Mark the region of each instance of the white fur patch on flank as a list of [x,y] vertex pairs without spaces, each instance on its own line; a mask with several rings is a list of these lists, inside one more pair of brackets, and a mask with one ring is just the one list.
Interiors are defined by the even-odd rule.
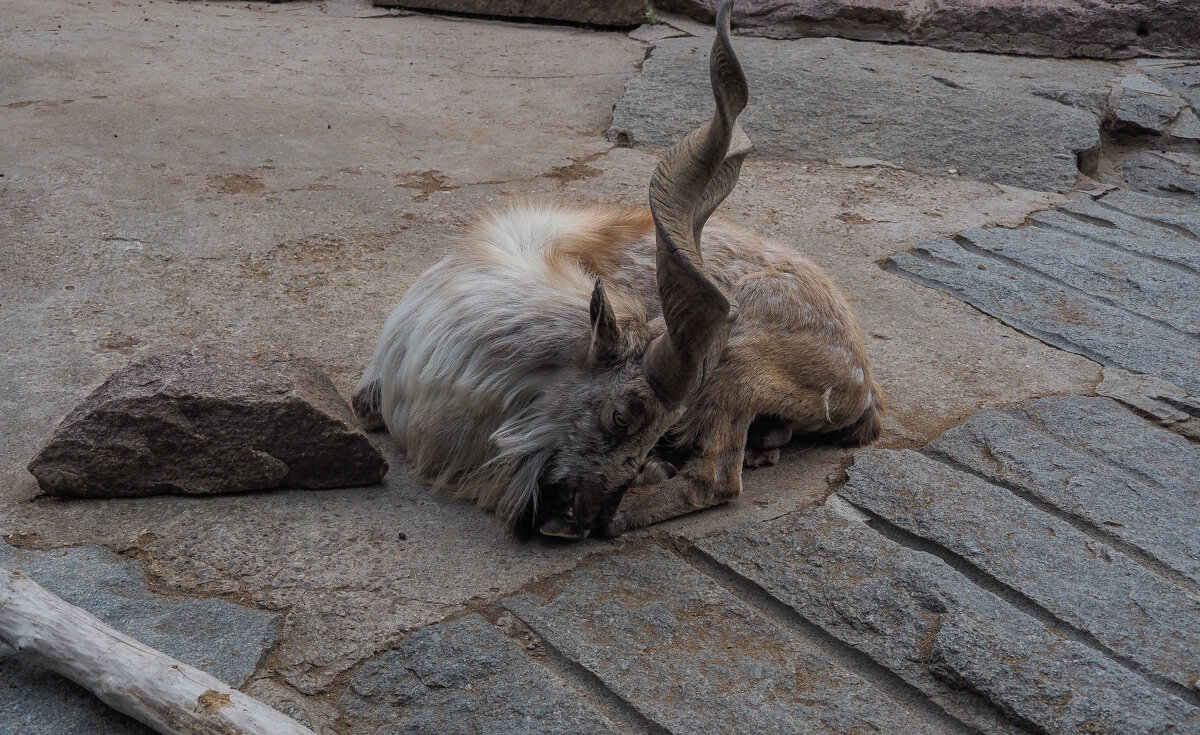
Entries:
[[865,378],[864,369],[860,366],[855,366],[851,372],[851,375],[856,382],[860,384],[864,382]]
[[830,401],[833,389],[831,385],[824,391],[822,398],[827,422],[832,423],[830,405]]

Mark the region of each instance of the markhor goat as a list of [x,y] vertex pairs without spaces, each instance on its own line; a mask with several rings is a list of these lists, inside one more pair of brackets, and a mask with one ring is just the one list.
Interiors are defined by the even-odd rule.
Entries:
[[368,429],[385,425],[426,481],[490,508],[522,538],[535,533],[581,539],[594,529],[616,534],[728,501],[740,494],[742,467],[774,463],[793,433],[830,434],[846,445],[868,444],[879,434],[883,405],[855,318],[841,293],[824,273],[789,248],[723,223],[704,224],[733,187],[751,144],[735,121],[748,100],[747,82],[730,44],[728,1],[720,8],[710,64],[716,107],[715,117],[668,152],[650,179],[650,209],[521,205],[485,217],[457,250],[419,277],[387,320],[378,346],[354,397],[355,411]]

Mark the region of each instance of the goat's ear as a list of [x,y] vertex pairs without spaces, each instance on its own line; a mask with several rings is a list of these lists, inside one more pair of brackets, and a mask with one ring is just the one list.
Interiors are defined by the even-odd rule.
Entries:
[[605,292],[602,278],[596,278],[590,304],[591,338],[589,352],[589,361],[593,364],[609,362],[617,356],[619,351],[620,336],[614,312]]

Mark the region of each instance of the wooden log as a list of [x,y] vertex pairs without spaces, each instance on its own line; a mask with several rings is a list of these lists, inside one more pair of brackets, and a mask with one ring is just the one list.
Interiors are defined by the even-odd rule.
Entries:
[[87,688],[108,705],[160,732],[172,735],[315,735],[311,730],[261,702],[229,686],[205,672],[182,663],[110,627],[92,615],[51,594],[23,574],[0,568],[0,639],[23,655]]

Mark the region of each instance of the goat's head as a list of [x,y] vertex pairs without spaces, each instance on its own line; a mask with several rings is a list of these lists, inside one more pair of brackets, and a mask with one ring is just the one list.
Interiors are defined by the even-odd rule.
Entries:
[[717,13],[717,35],[710,58],[710,73],[716,108],[713,119],[672,148],[657,166],[650,183],[649,198],[657,239],[656,272],[665,330],[650,339],[634,334],[623,334],[601,279],[597,279],[591,300],[591,338],[585,379],[566,379],[548,398],[558,426],[570,426],[541,475],[540,510],[527,522],[540,524],[544,534],[579,538],[589,530],[606,525],[658,439],[675,420],[724,349],[734,311],[722,290],[706,275],[699,245],[703,224],[736,184],[740,166],[752,146],[735,120],[748,100],[746,79],[730,44],[729,23],[731,2],[725,2]]

